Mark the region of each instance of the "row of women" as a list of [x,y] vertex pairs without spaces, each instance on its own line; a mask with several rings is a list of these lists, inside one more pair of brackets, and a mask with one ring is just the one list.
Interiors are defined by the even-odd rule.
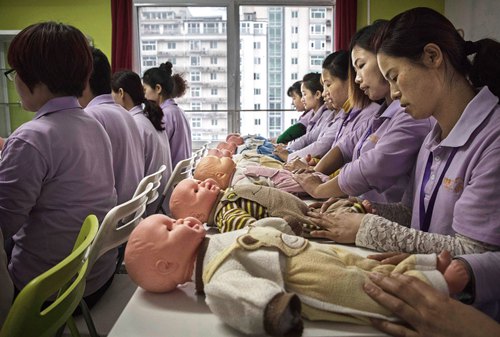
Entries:
[[[162,182],[166,183],[176,163],[192,155],[190,127],[186,117],[173,99],[184,95],[186,84],[182,77],[172,73],[172,64],[168,62],[145,72],[143,78],[131,71],[121,71],[112,75],[108,59],[100,50],[90,47],[83,33],[71,26],[49,21],[29,26],[16,35],[9,47],[8,61],[12,69],[5,74],[14,83],[24,110],[36,112],[34,118],[17,129],[2,143],[0,167],[0,303],[0,327],[14,296],[32,279],[55,265],[70,253],[83,221],[88,214],[95,214],[100,222],[111,208],[131,199],[141,179],[147,175],[158,171],[162,165],[166,165]],[[90,272],[85,291],[85,299],[90,306],[94,305],[112,282],[117,259],[117,251],[113,250],[101,257]],[[148,206],[148,214],[156,208],[154,204]]]
[[[496,320],[500,321],[500,221],[500,194],[496,188],[500,181],[500,63],[500,44],[493,40],[465,41],[448,19],[431,9],[417,8],[400,14],[389,21],[381,20],[359,30],[351,41],[349,52],[339,50],[325,58],[321,79],[324,87],[319,87],[319,74],[307,74],[302,80],[300,94],[291,86],[289,93],[296,107],[303,103],[305,112],[298,123],[278,138],[278,143],[294,140],[286,145],[278,144],[274,153],[292,168],[303,167],[303,161],[310,165],[295,171],[294,178],[309,195],[315,198],[330,198],[323,206],[324,210],[339,198],[354,196],[367,214],[348,213],[311,215],[322,229],[311,235],[388,253],[377,256],[385,263],[401,261],[409,253],[439,253],[446,250],[454,257],[457,275],[457,288],[449,290],[461,301],[473,305]],[[449,319],[432,317],[428,310],[429,317],[421,325],[440,324]],[[387,323],[384,327],[390,334],[403,327]],[[486,335],[498,333],[499,325],[490,325],[495,330],[483,331]],[[473,314],[466,324],[478,328]],[[440,303],[443,312],[432,314],[441,318],[448,309]],[[322,179],[319,172],[331,179]],[[413,307],[414,312],[424,308]]]
[[[309,169],[294,176],[306,191],[316,198],[356,196],[362,198],[366,214],[345,213],[316,215],[316,223],[325,229],[310,234],[385,252],[397,252],[388,259],[398,260],[400,253],[438,253],[447,249],[457,260],[457,296],[498,320],[500,299],[500,257],[499,194],[495,189],[500,179],[499,150],[500,138],[498,98],[500,94],[499,43],[488,39],[475,42],[465,41],[446,18],[431,9],[419,8],[402,13],[388,22],[380,21],[358,31],[352,39],[349,52],[338,52],[326,60],[322,78],[327,102],[332,109],[341,111],[335,116],[320,106],[311,105],[323,90],[309,85],[305,77],[301,90],[306,108],[315,112],[304,116],[305,137],[275,151],[284,159],[322,157],[310,174]],[[73,27],[51,23],[29,26],[19,34],[10,46],[8,59],[16,74],[14,80],[24,108],[36,112],[35,118],[15,131],[5,143],[0,164],[0,226],[5,237],[14,243],[8,270],[16,289],[20,290],[29,280],[55,264],[68,254],[85,216],[93,212],[100,219],[121,197],[114,167],[128,168],[123,159],[115,160],[115,148],[106,121],[100,123],[91,116],[92,100],[77,102],[77,97],[84,97],[87,78],[92,84],[92,54],[83,35]],[[404,285],[395,277],[376,281],[380,288],[370,291],[376,300],[382,301],[409,321],[412,328],[388,322],[373,323],[394,335],[471,335],[475,333],[498,335],[499,325],[456,301],[432,301],[436,295],[414,296],[415,282]],[[97,262],[88,278],[86,296],[90,302],[104,292],[112,278],[116,253],[112,252]],[[159,95],[161,107],[165,106],[162,82],[149,82],[145,73],[146,94]],[[315,132],[321,141],[334,133],[332,140],[315,153],[310,139]],[[118,102],[125,101],[126,85],[118,84],[114,94]],[[325,183],[317,178],[317,171],[334,177]],[[129,134],[122,134],[117,147],[134,138]],[[7,282],[2,279],[1,296],[9,296]],[[458,322],[451,321],[449,311],[461,316]],[[336,133],[319,125],[337,126]]]

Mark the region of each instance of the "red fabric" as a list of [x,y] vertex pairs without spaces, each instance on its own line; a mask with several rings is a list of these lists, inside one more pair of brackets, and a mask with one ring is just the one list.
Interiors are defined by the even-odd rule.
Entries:
[[112,57],[111,64],[113,73],[118,70],[128,69],[132,69],[132,21],[132,11],[133,7],[132,0],[111,0],[112,28]]
[[356,31],[357,7],[357,0],[336,0],[335,17],[335,26],[334,30],[335,38],[334,51],[341,50],[348,50],[351,38]]

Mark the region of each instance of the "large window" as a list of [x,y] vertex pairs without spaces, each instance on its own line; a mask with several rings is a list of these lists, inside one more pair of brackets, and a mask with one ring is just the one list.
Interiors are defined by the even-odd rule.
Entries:
[[201,127],[201,118],[218,121],[209,128],[204,128],[202,132],[193,133],[193,147],[197,148],[206,141],[223,140],[226,133],[239,131],[244,134],[260,134],[267,137],[275,136],[290,125],[290,121],[297,119],[297,112],[290,108],[290,99],[286,93],[289,86],[308,72],[320,72],[322,60],[333,48],[333,35],[334,0],[213,0],[216,6],[210,6],[211,0],[190,0],[188,7],[183,0],[133,0],[135,5],[138,31],[136,45],[139,73],[168,61],[174,64],[173,73],[182,74],[189,84],[185,96],[176,99],[195,126]]

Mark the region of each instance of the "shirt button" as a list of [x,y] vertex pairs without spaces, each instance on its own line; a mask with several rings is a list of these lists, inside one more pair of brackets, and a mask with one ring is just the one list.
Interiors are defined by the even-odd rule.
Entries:
[[436,179],[435,178],[435,176],[433,173],[430,178],[432,180]]
[[438,163],[439,162],[441,158],[438,156],[436,156],[435,159]]

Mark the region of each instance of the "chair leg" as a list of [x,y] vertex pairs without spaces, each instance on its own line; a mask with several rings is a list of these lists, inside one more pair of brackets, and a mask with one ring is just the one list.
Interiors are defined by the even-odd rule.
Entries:
[[80,307],[90,335],[92,337],[100,337],[97,332],[89,309],[84,299],[83,301],[83,298],[80,302]]
[[160,198],[160,200],[157,207],[155,211],[155,214],[161,214],[159,213],[166,215],[166,213],[164,209],[163,208],[163,202],[165,201],[165,197],[163,194]]
[[68,320],[66,324],[68,327],[71,333],[72,337],[81,337],[81,336],[78,330],[74,321],[73,317],[71,316]]
[[126,246],[126,241],[125,243],[119,246],[118,249],[118,253],[117,262],[115,270],[115,274],[121,274],[125,273],[126,275],[126,271],[123,271],[122,268],[122,264],[124,259],[124,255]]

